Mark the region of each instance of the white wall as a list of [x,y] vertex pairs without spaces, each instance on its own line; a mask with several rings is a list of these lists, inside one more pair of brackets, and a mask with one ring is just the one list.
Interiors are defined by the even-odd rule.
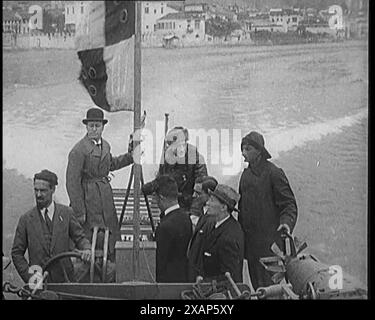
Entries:
[[[81,19],[87,9],[87,5],[88,6],[90,1],[67,1],[65,4],[64,17],[65,15],[65,25],[70,24],[74,24],[77,26],[78,23]],[[83,9],[83,14],[82,12]]]
[[75,47],[74,36],[68,36],[64,37],[59,34],[54,36],[48,37],[48,35],[38,35],[34,36],[26,35],[22,35],[18,36],[16,42],[13,46],[20,48],[26,49],[37,48],[46,48],[69,49],[74,49]]
[[160,1],[142,1],[142,34],[148,34],[154,32],[154,26],[157,20],[166,15],[170,13],[174,13],[179,11],[172,8],[168,7],[166,2]]
[[[201,41],[205,39],[205,21],[200,19],[199,28],[196,28],[194,19],[193,18],[189,24],[186,18],[185,20],[180,19],[178,20],[163,20],[159,22],[163,22],[165,24],[171,23],[172,25],[175,24],[175,28],[167,28],[161,29],[156,31],[156,33],[161,39],[165,35],[173,33],[180,38],[178,39],[189,41]],[[190,33],[187,32],[188,25],[190,25],[192,32]]]

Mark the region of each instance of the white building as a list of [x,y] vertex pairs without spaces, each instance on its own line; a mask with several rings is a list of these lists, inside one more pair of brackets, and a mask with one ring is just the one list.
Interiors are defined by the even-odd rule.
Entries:
[[277,25],[278,27],[282,27],[283,31],[286,32],[290,30],[296,30],[300,21],[302,17],[301,13],[297,10],[291,9],[271,9],[269,13],[269,19],[271,23]]
[[165,16],[158,20],[156,34],[162,37],[173,35],[182,40],[183,39],[187,41],[201,41],[205,39],[205,22],[204,18],[199,15],[194,14],[189,12],[180,12],[176,13],[172,13]]
[[[157,20],[166,15],[170,13],[175,13],[179,11],[175,9],[165,1],[142,1],[142,35],[144,36],[153,33],[156,29]],[[68,30],[75,31],[77,25],[86,11],[88,6],[91,1],[65,1],[65,7],[64,11],[65,19],[65,25]]]
[[170,13],[175,13],[179,11],[168,5],[166,1],[142,1],[142,35],[146,35],[152,33],[156,31],[157,20]]
[[66,29],[72,32],[75,32],[77,24],[78,24],[87,9],[87,8],[90,3],[90,1],[65,1],[64,15],[65,17],[65,25]]
[[28,34],[30,31],[29,24],[29,20],[31,15],[26,12],[22,12],[20,13],[12,11],[13,10],[4,9],[3,12],[3,32],[7,33]]

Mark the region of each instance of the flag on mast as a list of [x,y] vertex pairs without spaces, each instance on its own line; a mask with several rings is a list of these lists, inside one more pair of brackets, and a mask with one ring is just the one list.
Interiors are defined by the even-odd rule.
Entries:
[[90,1],[88,5],[85,13],[77,27],[76,44],[77,53],[82,64],[79,79],[89,93],[92,100],[98,107],[110,112],[114,112],[123,110],[134,111],[134,57],[135,35],[135,1]]

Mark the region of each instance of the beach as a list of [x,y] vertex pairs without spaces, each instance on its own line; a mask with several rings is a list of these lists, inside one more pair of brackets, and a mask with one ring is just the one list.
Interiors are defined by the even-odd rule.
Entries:
[[[155,133],[158,121],[163,123],[165,112],[170,113],[170,126],[183,125],[191,129],[229,129],[231,139],[217,146],[209,144],[207,161],[223,153],[223,145],[233,152],[236,165],[230,166],[223,162],[208,164],[209,173],[236,189],[244,164],[239,153],[240,137],[235,136],[233,129],[239,129],[242,136],[253,129],[263,133],[274,163],[285,171],[297,200],[299,215],[294,234],[308,243],[308,251],[325,263],[342,266],[344,270],[367,284],[367,229],[368,163],[367,159],[368,131],[368,116],[367,43],[361,42],[264,47],[194,48],[172,50],[158,49],[143,50],[142,107],[148,111],[146,128]],[[89,97],[77,80],[80,64],[75,51],[63,50],[4,51],[3,62],[3,149],[3,253],[8,256],[18,217],[34,205],[32,181],[33,174],[45,168],[55,171],[60,178],[55,197],[60,203],[69,204],[65,189],[65,172],[69,150],[85,133],[81,120],[92,103]],[[125,152],[128,137],[132,130],[132,112],[105,114],[110,122],[103,135],[111,142],[113,154]],[[126,187],[129,174],[129,167],[115,173],[112,183],[114,187]],[[145,165],[145,181],[152,179],[158,167],[156,162]],[[49,150],[44,156],[42,150]]]

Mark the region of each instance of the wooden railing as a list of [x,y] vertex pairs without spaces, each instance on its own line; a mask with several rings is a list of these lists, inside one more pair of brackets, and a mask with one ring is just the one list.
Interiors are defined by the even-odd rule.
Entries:
[[[133,219],[134,197],[133,189],[131,189],[127,203],[121,228],[121,237],[123,241],[132,241],[133,235]],[[152,235],[152,230],[146,205],[146,203],[143,195],[141,195],[140,200],[140,217],[141,223],[140,227],[141,231],[141,239],[144,240],[150,239],[151,233]],[[126,189],[113,189],[113,194],[114,202],[118,218],[120,219],[126,193]],[[157,226],[160,221],[160,211],[155,201],[152,196],[148,196],[148,200],[150,205],[151,212],[155,226]]]

